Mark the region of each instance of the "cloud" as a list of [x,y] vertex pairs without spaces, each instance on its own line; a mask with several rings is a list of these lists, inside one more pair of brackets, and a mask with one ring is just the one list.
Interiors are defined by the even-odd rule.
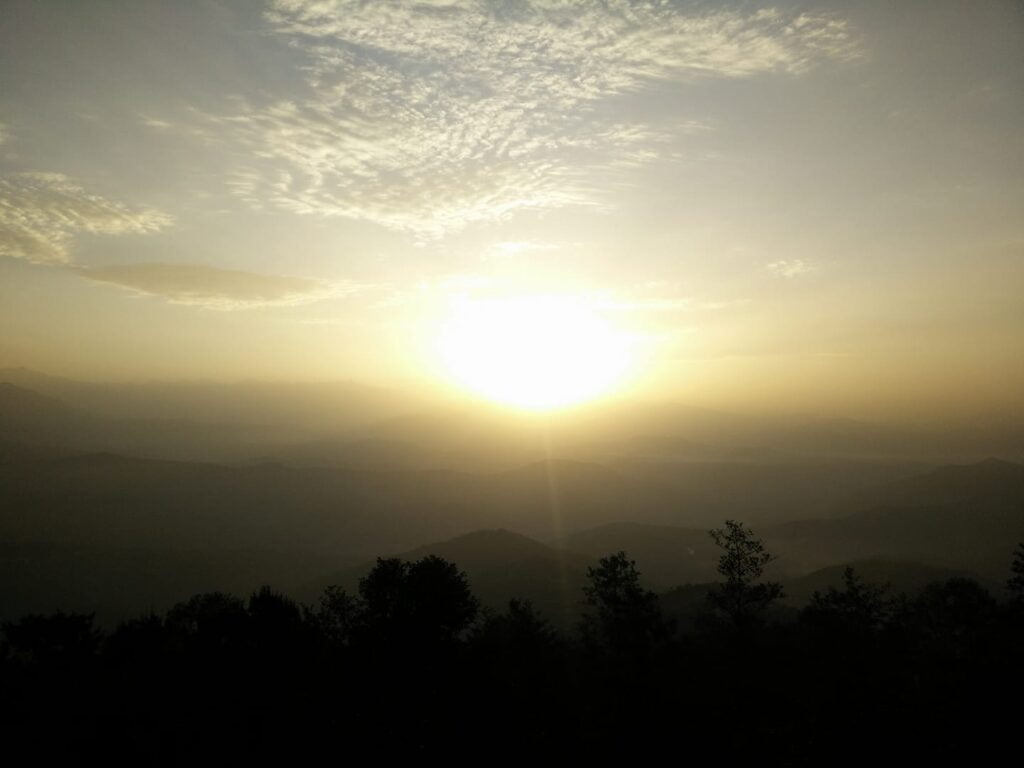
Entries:
[[303,278],[261,274],[244,271],[228,270],[192,264],[141,263],[137,264],[72,268],[87,280],[115,285],[142,295],[161,297],[175,304],[193,305],[218,310],[233,310],[277,306],[291,306],[309,303],[355,291],[358,287],[347,284],[334,284]]
[[42,264],[63,264],[71,262],[70,249],[75,236],[81,234],[117,235],[130,233],[141,234],[157,231],[169,225],[173,219],[166,214],[150,209],[135,209],[87,192],[62,174],[30,172],[15,174],[0,180],[0,255]]
[[791,260],[781,260],[770,263],[766,265],[766,269],[781,277],[790,278],[815,271],[816,267],[812,264],[802,259],[793,259]]
[[0,122],[0,146],[10,139],[10,133],[7,127],[4,123]]
[[234,193],[254,206],[270,205],[299,213],[367,219],[392,228],[439,234],[479,221],[501,219],[517,211],[575,205],[611,206],[603,191],[610,173],[626,173],[663,155],[664,143],[705,126],[698,120],[621,123],[609,118],[615,98],[707,77],[742,78],[764,73],[799,75],[826,60],[847,60],[859,54],[856,39],[844,21],[828,16],[775,11],[688,11],[676,4],[604,0],[537,0],[519,3],[326,0],[276,0],[266,15],[271,28],[290,42],[303,62],[307,90],[255,106],[242,100],[233,112],[205,115],[210,126],[246,157],[229,184]]

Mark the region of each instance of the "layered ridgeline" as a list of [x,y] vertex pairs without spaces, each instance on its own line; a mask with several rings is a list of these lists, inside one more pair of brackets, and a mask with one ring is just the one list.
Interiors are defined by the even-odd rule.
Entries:
[[[1024,466],[995,459],[944,465],[915,448],[909,433],[846,422],[799,420],[788,423],[674,407],[604,406],[545,421],[404,399],[396,394],[349,385],[92,385],[9,370],[0,393],[0,615],[59,609],[95,610],[105,620],[171,604],[187,594],[214,589],[245,593],[266,582],[306,600],[330,582],[347,583],[378,556],[433,552],[461,564],[486,604],[527,596],[556,620],[570,619],[585,567],[607,553],[624,549],[636,560],[648,585],[659,592],[711,580],[716,553],[706,530],[731,517],[753,524],[777,558],[771,566],[773,576],[791,583],[851,562],[902,563],[885,580],[917,584],[916,569],[943,569],[1001,581],[1012,544],[1024,537]],[[816,444],[828,435],[834,450],[800,453]],[[958,450],[969,456],[966,437]]]

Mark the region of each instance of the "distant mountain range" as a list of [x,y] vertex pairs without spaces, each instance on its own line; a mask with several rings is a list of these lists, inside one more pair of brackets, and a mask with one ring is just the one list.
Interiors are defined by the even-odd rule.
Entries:
[[[588,564],[621,548],[636,560],[651,587],[660,591],[713,581],[717,552],[706,530],[730,517],[752,524],[773,554],[772,575],[800,589],[801,580],[849,562],[902,562],[900,581],[908,571],[969,572],[995,583],[1005,580],[1011,550],[1024,536],[1024,465],[995,459],[935,467],[921,462],[807,457],[777,449],[737,451],[731,460],[704,440],[717,418],[723,425],[722,442],[752,445],[748,419],[693,411],[639,410],[627,426],[620,410],[595,411],[554,422],[452,408],[386,416],[345,434],[291,443],[285,430],[243,421],[226,426],[200,420],[150,419],[83,408],[89,397],[79,394],[73,406],[51,392],[76,387],[59,379],[45,394],[8,381],[0,390],[0,616],[58,608],[98,609],[107,617],[159,607],[204,589],[249,590],[268,582],[310,601],[332,579],[353,586],[377,556],[400,552],[411,559],[433,551],[464,567],[486,604],[497,606],[512,597],[530,598],[548,614],[567,621],[575,609]],[[642,435],[678,434],[687,412],[694,440],[649,440]]]
[[[584,521],[596,512],[630,516],[629,493],[607,498],[603,505],[564,513],[575,525],[560,536],[551,535],[550,508],[515,518],[513,510],[539,492],[536,470],[487,476],[438,472],[380,473],[274,466],[234,467],[144,460],[99,454],[76,457],[13,457],[9,452],[0,466],[0,483],[6,489],[0,508],[0,562],[5,586],[0,611],[6,615],[40,605],[56,607],[49,595],[62,595],[68,607],[117,605],[119,610],[139,610],[178,599],[184,591],[218,588],[244,591],[269,581],[311,600],[324,585],[336,580],[353,588],[375,556],[396,553],[411,559],[430,552],[449,558],[468,571],[485,601],[496,606],[511,597],[526,597],[551,614],[572,612],[589,563],[621,548],[637,561],[650,586],[658,590],[713,580],[717,551],[705,529],[632,521],[585,528]],[[986,461],[969,467],[950,467],[876,489],[878,494],[898,494],[918,483],[927,506],[878,506],[841,518],[759,526],[755,529],[777,557],[771,575],[788,581],[842,563],[873,559],[913,561],[921,567],[972,572],[992,581],[1003,581],[1014,544],[1024,538],[1024,466]],[[607,476],[597,467],[572,467],[573,480],[583,486]],[[546,543],[506,528],[547,523]],[[415,545],[447,531],[451,538],[426,546]],[[562,502],[586,504],[589,496],[568,494]],[[596,494],[608,493],[619,481],[596,486]],[[505,531],[479,531],[499,523]]]

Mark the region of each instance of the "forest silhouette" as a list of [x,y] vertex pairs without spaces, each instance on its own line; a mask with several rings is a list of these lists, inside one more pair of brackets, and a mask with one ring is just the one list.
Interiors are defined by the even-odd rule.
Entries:
[[1024,669],[1024,543],[1014,553],[1004,594],[997,599],[975,580],[957,577],[930,584],[916,595],[894,594],[846,569],[841,586],[817,592],[798,613],[772,613],[783,587],[762,577],[771,556],[750,529],[733,520],[710,532],[719,549],[718,574],[693,629],[676,628],[626,552],[612,553],[588,570],[576,628],[560,632],[527,601],[512,600],[503,612],[481,609],[465,573],[441,557],[378,559],[353,592],[328,586],[317,605],[302,605],[265,586],[245,600],[220,592],[199,593],[165,612],[126,620],[106,634],[84,613],[31,614],[4,624],[0,662],[0,704],[7,755],[22,754],[38,762],[164,764],[307,762],[372,756],[501,761],[512,759],[653,759],[658,755],[784,765],[859,763],[882,754],[925,760],[978,760],[1015,739]]

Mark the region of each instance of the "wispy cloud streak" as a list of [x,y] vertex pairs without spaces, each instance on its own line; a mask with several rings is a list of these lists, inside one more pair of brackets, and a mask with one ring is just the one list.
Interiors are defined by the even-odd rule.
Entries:
[[304,278],[253,273],[248,271],[228,270],[190,264],[139,263],[133,264],[74,268],[77,273],[88,280],[115,285],[141,295],[162,297],[171,303],[196,306],[218,310],[233,310],[306,304],[358,290],[347,284],[337,285]]

